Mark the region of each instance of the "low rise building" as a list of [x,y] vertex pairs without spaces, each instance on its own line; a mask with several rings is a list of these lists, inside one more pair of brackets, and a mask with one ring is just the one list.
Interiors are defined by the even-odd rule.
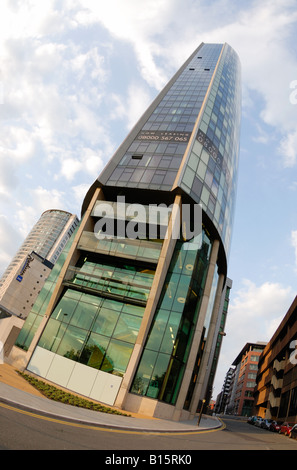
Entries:
[[297,341],[297,295],[279,326],[263,351],[259,360],[259,366],[257,375],[255,392],[254,397],[254,413],[266,418],[270,418],[282,421],[297,422],[297,355],[296,351]]

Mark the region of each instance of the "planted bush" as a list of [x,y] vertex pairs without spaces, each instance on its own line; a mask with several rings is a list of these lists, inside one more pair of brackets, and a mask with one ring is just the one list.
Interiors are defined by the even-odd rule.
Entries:
[[26,374],[20,371],[17,371],[21,376],[48,398],[57,401],[74,406],[81,407],[97,411],[125,416],[132,416],[121,412],[105,406],[98,403],[95,403],[62,390],[52,385],[46,383],[28,374]]

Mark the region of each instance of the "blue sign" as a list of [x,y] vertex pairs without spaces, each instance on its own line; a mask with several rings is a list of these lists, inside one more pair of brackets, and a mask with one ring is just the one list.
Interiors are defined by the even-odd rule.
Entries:
[[21,282],[23,279],[24,278],[20,275],[18,275],[16,279],[17,281]]

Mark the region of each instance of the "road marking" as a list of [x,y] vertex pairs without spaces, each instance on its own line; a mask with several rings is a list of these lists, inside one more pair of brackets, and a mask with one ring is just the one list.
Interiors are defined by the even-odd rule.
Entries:
[[218,418],[222,425],[218,428],[207,430],[194,431],[174,432],[167,432],[145,431],[135,431],[129,430],[113,429],[105,427],[96,426],[80,424],[49,417],[40,415],[39,414],[27,411],[2,403],[0,403],[0,406],[7,409],[29,416],[39,419],[65,425],[79,428],[88,429],[99,431],[115,433],[132,434],[166,435],[164,436],[172,435],[172,436],[189,434],[193,435],[218,431],[225,429],[226,425]]

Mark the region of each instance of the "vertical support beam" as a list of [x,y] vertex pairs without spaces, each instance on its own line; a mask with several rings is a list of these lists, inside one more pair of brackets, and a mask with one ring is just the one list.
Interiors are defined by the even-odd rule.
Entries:
[[143,318],[133,351],[116,400],[115,405],[121,408],[123,407],[138,365],[144,346],[156,309],[158,302],[169,267],[176,243],[177,239],[177,231],[179,235],[181,223],[181,210],[182,200],[180,195],[176,195],[166,237],[163,244],[152,285],[145,309]]
[[197,355],[204,324],[211,291],[212,284],[216,266],[219,248],[219,240],[214,240],[210,258],[208,271],[202,300],[198,318],[192,342],[192,344],[183,379],[176,405],[173,420],[179,421],[184,404],[186,398],[192,375],[192,373],[195,363]]
[[212,360],[213,356],[212,351],[215,338],[217,337],[219,332],[217,328],[218,317],[219,315],[222,295],[225,276],[222,274],[220,274],[216,291],[216,295],[210,324],[204,351],[201,363],[200,372],[198,375],[198,379],[196,383],[192,399],[190,406],[190,412],[191,414],[190,419],[195,416],[199,401],[205,398],[206,391],[206,387],[208,382]]

